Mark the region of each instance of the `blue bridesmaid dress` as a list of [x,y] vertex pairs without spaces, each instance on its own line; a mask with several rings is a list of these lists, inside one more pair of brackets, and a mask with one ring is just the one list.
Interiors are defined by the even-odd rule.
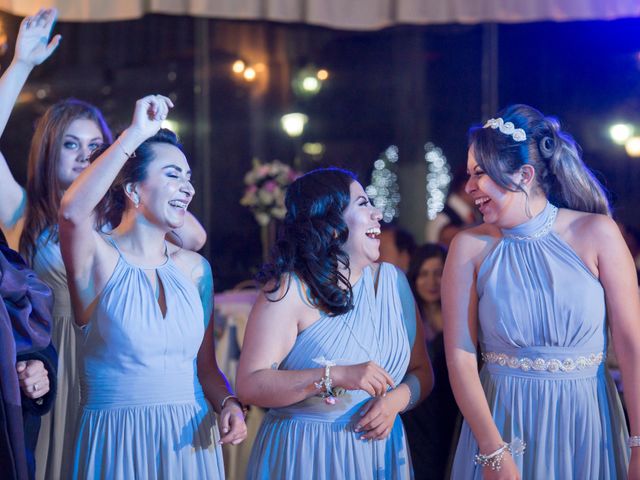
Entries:
[[151,284],[144,269],[128,262],[118,249],[119,258],[113,274],[100,295],[88,324],[80,330],[78,338],[82,411],[77,428],[73,479],[224,479],[223,462],[214,412],[205,398],[197,376],[196,359],[204,334],[204,312],[197,288],[178,268],[167,254],[166,262],[154,269],[162,286],[166,300],[166,314],[162,313]]
[[[549,202],[541,214],[517,227],[503,230],[503,237],[480,266],[477,277],[477,291],[479,298],[479,341],[484,363],[480,377],[493,418],[504,440],[509,442],[518,436],[526,442],[526,452],[514,459],[524,480],[542,479],[549,480],[589,479],[612,480],[626,478],[629,453],[626,443],[628,434],[619,398],[605,365],[607,329],[605,297],[602,285],[568,244],[552,230],[558,209]],[[474,455],[479,452],[476,441],[466,421],[463,426],[456,453],[451,478],[457,480],[482,479],[482,469],[474,464]]]
[[[405,432],[399,415],[387,439],[378,441],[362,441],[354,429],[359,417],[358,410],[372,397],[363,390],[349,390],[333,406],[316,396],[286,407],[269,409],[255,440],[248,468],[247,479],[363,479],[410,479],[413,475]],[[320,367],[314,360],[322,357],[342,365],[357,364],[371,360],[383,367],[398,385],[406,373],[410,357],[410,348],[415,336],[415,308],[405,295],[411,295],[406,279],[393,265],[382,263],[380,267],[376,293],[374,273],[368,266],[353,287],[354,309],[344,314],[332,317],[325,315],[299,334],[292,349],[278,368],[285,370],[298,370]]]

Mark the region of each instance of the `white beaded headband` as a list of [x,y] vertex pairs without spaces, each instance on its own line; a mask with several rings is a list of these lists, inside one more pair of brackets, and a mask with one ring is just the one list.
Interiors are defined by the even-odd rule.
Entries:
[[502,134],[508,135],[512,137],[514,141],[519,142],[525,141],[527,137],[525,131],[521,128],[516,128],[512,122],[504,122],[502,118],[496,118],[498,119],[491,118],[484,124],[483,128],[487,128],[498,129]]

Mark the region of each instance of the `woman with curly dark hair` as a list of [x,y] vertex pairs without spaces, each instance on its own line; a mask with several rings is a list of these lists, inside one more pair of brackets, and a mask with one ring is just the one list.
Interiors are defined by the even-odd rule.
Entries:
[[248,469],[248,478],[411,478],[412,470],[404,430],[398,413],[413,407],[429,393],[433,384],[431,369],[422,340],[422,328],[408,282],[402,273],[391,265],[374,263],[379,255],[380,211],[372,206],[364,190],[351,172],[333,168],[313,171],[296,180],[289,188],[286,198],[287,213],[271,263],[263,268],[259,277],[265,286],[249,317],[237,378],[238,394],[243,402],[270,408],[255,441]]

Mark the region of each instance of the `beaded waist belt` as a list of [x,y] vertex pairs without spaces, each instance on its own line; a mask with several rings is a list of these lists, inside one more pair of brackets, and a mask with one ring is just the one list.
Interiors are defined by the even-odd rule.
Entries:
[[511,356],[503,353],[490,352],[482,353],[482,359],[488,364],[496,364],[501,366],[519,370],[526,372],[533,371],[537,372],[564,373],[570,373],[598,366],[602,363],[605,357],[602,352],[585,356],[579,356],[576,358],[566,358],[561,360],[554,358],[547,359],[539,357],[535,358]]

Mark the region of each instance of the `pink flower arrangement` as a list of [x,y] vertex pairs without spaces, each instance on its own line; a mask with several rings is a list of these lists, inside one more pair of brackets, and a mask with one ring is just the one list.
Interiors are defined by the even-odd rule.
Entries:
[[241,205],[248,207],[253,213],[259,225],[264,226],[268,225],[272,219],[282,220],[287,212],[284,203],[286,187],[302,174],[296,171],[289,166],[277,160],[264,164],[254,158],[253,167],[245,176],[244,181],[246,186],[244,194],[240,201]]

